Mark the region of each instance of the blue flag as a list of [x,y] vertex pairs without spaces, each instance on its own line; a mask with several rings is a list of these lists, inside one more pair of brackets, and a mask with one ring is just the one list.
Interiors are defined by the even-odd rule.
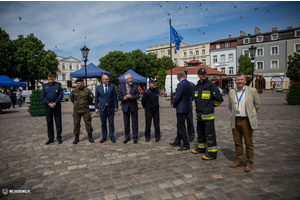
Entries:
[[170,43],[175,43],[175,47],[178,51],[180,47],[180,42],[184,39],[170,24]]

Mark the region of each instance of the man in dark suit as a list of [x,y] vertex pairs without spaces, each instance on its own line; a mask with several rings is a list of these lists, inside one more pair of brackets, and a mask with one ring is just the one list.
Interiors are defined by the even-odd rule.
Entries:
[[[187,124],[188,128],[187,126],[188,131],[189,139],[190,142],[194,141],[195,133],[195,131],[193,121],[193,108],[192,103],[194,99],[194,90],[195,84],[189,81],[189,82],[191,85],[191,91],[192,91],[190,99],[190,112],[188,114],[187,120]],[[185,71],[185,77],[187,80],[187,72],[189,71]]]
[[124,120],[125,138],[124,143],[126,143],[131,140],[130,139],[130,116],[131,114],[132,124],[132,130],[134,142],[136,145],[138,138],[138,110],[137,99],[139,99],[139,94],[138,87],[134,84],[132,84],[133,80],[131,74],[127,74],[126,76],[125,74],[125,79],[126,83],[121,85],[119,89],[118,96],[119,99],[122,103],[123,118]]
[[187,120],[188,114],[190,111],[190,99],[192,91],[191,90],[191,85],[185,78],[185,73],[182,69],[177,72],[177,78],[179,82],[177,85],[177,87],[174,100],[172,105],[175,109],[176,107],[177,127],[177,135],[175,139],[175,142],[171,143],[169,143],[173,146],[179,146],[180,144],[181,138],[183,141],[183,146],[179,149],[177,150],[182,151],[190,149],[190,146],[188,136],[186,129],[185,122]]
[[102,84],[97,86],[95,96],[95,111],[97,115],[100,112],[101,125],[102,129],[102,138],[100,141],[101,144],[107,140],[107,120],[108,118],[109,128],[109,136],[112,142],[115,143],[116,141],[114,137],[114,112],[117,112],[118,108],[118,105],[117,96],[114,84],[110,84],[109,82],[109,78],[107,75],[103,75],[102,78]]

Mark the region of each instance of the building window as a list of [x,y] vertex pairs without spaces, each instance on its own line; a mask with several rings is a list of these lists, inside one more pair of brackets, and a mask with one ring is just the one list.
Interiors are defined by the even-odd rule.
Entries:
[[72,70],[72,63],[69,64],[69,69]]
[[220,44],[217,44],[216,47],[216,49],[220,49]]
[[202,55],[205,54],[205,49],[202,49]]
[[62,80],[66,80],[66,74],[62,74]]
[[294,52],[300,51],[300,44],[298,43],[299,44],[295,44]]
[[229,62],[233,62],[233,54],[229,54],[228,59]]
[[76,64],[76,68],[78,71],[79,67],[79,64]]
[[296,30],[295,33],[295,37],[300,37],[300,30]]
[[177,66],[177,58],[176,59],[175,57],[174,62]]
[[157,57],[158,53],[158,52],[156,51],[155,53]]
[[204,65],[206,65],[206,59],[202,59],[203,66]]
[[257,48],[257,56],[263,56],[263,48]]
[[225,67],[221,68],[221,72],[225,73],[225,68],[223,68]]
[[162,51],[160,53],[162,57],[164,55],[164,51]]
[[187,52],[184,52],[184,57],[187,57]]
[[233,67],[229,67],[229,74],[233,74]]
[[256,70],[257,68],[257,70],[262,69],[264,69],[263,62],[262,61],[258,61],[257,64]]
[[272,46],[271,49],[271,55],[278,55],[279,53],[278,49],[280,48],[277,46]]
[[168,50],[168,54],[170,57],[170,50]]
[[184,66],[187,66],[187,63],[186,65],[187,61],[184,61]]
[[196,55],[199,55],[199,50],[196,50]]
[[229,48],[230,47],[230,43],[225,43],[225,48]]
[[257,42],[263,42],[263,36],[257,36],[256,39]]
[[221,62],[225,62],[225,55],[221,55]]
[[190,56],[193,56],[193,51],[190,51]]
[[278,40],[278,34],[272,34],[271,36],[271,40]]
[[249,50],[247,49],[242,51],[245,52],[242,54],[245,54],[243,55],[248,54],[249,58],[250,57],[249,52]]
[[216,63],[217,61],[217,55],[214,55],[213,58],[213,63]]
[[249,44],[250,42],[250,38],[244,38],[243,40],[244,44]]
[[177,50],[175,48],[174,50],[174,54],[177,54]]
[[269,68],[274,69],[278,69],[279,67],[279,60],[273,60],[269,61],[271,62],[271,67]]
[[62,64],[62,68],[64,71],[65,67],[65,63]]

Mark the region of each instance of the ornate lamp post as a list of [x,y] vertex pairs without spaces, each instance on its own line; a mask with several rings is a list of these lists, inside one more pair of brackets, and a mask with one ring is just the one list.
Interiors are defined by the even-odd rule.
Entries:
[[82,53],[82,55],[84,59],[83,62],[84,60],[85,66],[85,74],[86,86],[87,88],[87,69],[86,62],[88,61],[87,56],[88,58],[88,54],[90,49],[88,49],[85,45],[84,47],[80,49]]
[[250,54],[251,58],[249,59],[251,59],[252,67],[252,88],[253,86],[253,73],[254,69],[255,57],[256,50],[257,48],[252,45],[249,49]]

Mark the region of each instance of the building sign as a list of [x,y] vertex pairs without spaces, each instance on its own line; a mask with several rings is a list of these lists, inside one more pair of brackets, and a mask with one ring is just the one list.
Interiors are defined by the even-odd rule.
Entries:
[[279,77],[273,77],[270,82],[271,83],[271,87],[272,89],[274,84],[275,86],[276,89],[281,89],[282,87],[282,82],[283,82],[281,78]]

